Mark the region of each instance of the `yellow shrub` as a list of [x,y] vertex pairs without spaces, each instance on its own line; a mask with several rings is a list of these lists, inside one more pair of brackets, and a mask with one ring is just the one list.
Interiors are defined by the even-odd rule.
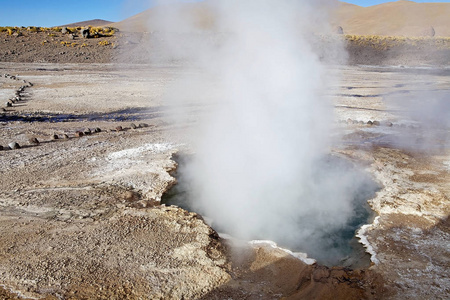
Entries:
[[105,46],[110,45],[109,41],[105,40],[98,42],[98,45],[103,46]]

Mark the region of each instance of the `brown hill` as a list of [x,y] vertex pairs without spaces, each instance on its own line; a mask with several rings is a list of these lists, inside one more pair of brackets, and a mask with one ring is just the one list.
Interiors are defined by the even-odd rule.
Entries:
[[91,26],[95,27],[108,26],[113,23],[109,21],[100,19],[93,19],[95,20],[90,20],[79,22],[69,24],[58,26],[59,27],[84,27]]
[[333,24],[342,26],[345,34],[364,35],[379,35],[402,36],[427,36],[431,35],[431,27],[433,27],[436,36],[450,36],[450,3],[416,3],[412,1],[401,0],[368,7],[362,7],[345,3],[341,3],[338,9],[334,12],[333,19]]
[[[415,36],[430,36],[433,28],[436,36],[450,36],[450,3],[416,3],[412,1],[399,0],[401,1],[391,2],[367,7],[363,7],[343,2],[342,1],[332,13],[332,24],[340,26],[344,29],[344,34],[365,35]],[[165,21],[170,15],[164,6],[159,6],[148,10],[117,23],[110,25],[126,31],[142,32],[145,31],[158,31],[158,25]],[[176,5],[176,9],[182,11],[183,15],[197,23],[199,27],[211,26],[213,23],[214,15],[205,2]],[[174,30],[179,30],[179,28],[174,28]]]

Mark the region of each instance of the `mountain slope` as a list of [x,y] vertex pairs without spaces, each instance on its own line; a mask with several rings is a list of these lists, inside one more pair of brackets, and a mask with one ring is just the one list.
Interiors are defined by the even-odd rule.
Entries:
[[[436,36],[450,36],[450,3],[416,3],[412,1],[401,0],[368,7],[362,7],[344,2],[340,2],[336,9],[331,13],[331,21],[332,25],[338,25],[343,28],[345,34],[370,35],[383,35],[424,36],[429,35],[433,26]],[[168,10],[163,6],[159,6],[145,11],[120,22],[110,24],[123,30],[140,32],[145,31],[157,31],[160,24],[164,23],[171,16],[166,14]],[[191,19],[200,27],[207,27],[212,25],[214,21],[214,13],[204,2],[194,3],[178,4],[175,9],[183,11],[183,15]],[[182,30],[182,28],[173,28],[174,31],[178,30]]]

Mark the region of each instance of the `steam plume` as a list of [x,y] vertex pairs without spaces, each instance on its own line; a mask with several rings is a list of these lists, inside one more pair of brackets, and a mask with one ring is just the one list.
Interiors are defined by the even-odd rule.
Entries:
[[[367,180],[348,165],[328,156],[330,149],[330,130],[333,119],[332,105],[324,95],[331,80],[326,67],[321,61],[314,42],[315,36],[328,31],[326,8],[334,5],[336,1],[244,0],[202,2],[203,9],[213,15],[213,22],[198,22],[186,14],[190,4],[162,6],[160,29],[164,58],[186,61],[196,71],[181,79],[167,94],[168,101],[191,101],[197,98],[209,100],[208,112],[201,116],[192,133],[195,158],[189,163],[183,176],[188,183],[192,205],[199,212],[212,219],[215,227],[238,237],[248,239],[272,239],[284,245],[316,252],[334,230],[344,228],[354,213],[352,204],[359,188]],[[336,49],[321,51],[335,54],[343,51]]]

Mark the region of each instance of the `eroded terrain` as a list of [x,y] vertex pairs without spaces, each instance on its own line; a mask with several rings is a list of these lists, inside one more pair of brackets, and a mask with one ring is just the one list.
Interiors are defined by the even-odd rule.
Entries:
[[383,187],[369,203],[378,215],[373,224],[364,227],[359,234],[372,258],[372,266],[364,271],[324,267],[267,244],[250,244],[221,238],[196,214],[174,207],[159,206],[160,197],[176,181],[170,174],[176,167],[172,154],[190,147],[181,127],[190,125],[202,106],[190,105],[184,124],[170,122],[164,115],[173,108],[164,101],[165,88],[186,71],[176,66],[47,64],[19,64],[1,63],[0,74],[18,75],[16,80],[0,77],[2,105],[27,81],[34,84],[22,93],[22,99],[0,113],[0,145],[5,146],[16,141],[22,149],[0,151],[1,188],[0,201],[0,259],[1,297],[13,299],[18,296],[73,299],[88,298],[111,299],[182,299],[264,298],[319,299],[415,299],[422,298],[445,299],[449,294],[449,182],[448,127],[439,128],[439,134],[427,140],[431,129],[424,130],[424,124],[406,121],[402,109],[390,107],[390,95],[407,95],[413,91],[448,91],[450,83],[447,69],[434,71],[357,67],[344,67],[333,70],[343,74],[343,81],[329,93],[336,107],[336,135],[341,137],[332,151],[364,166]]

